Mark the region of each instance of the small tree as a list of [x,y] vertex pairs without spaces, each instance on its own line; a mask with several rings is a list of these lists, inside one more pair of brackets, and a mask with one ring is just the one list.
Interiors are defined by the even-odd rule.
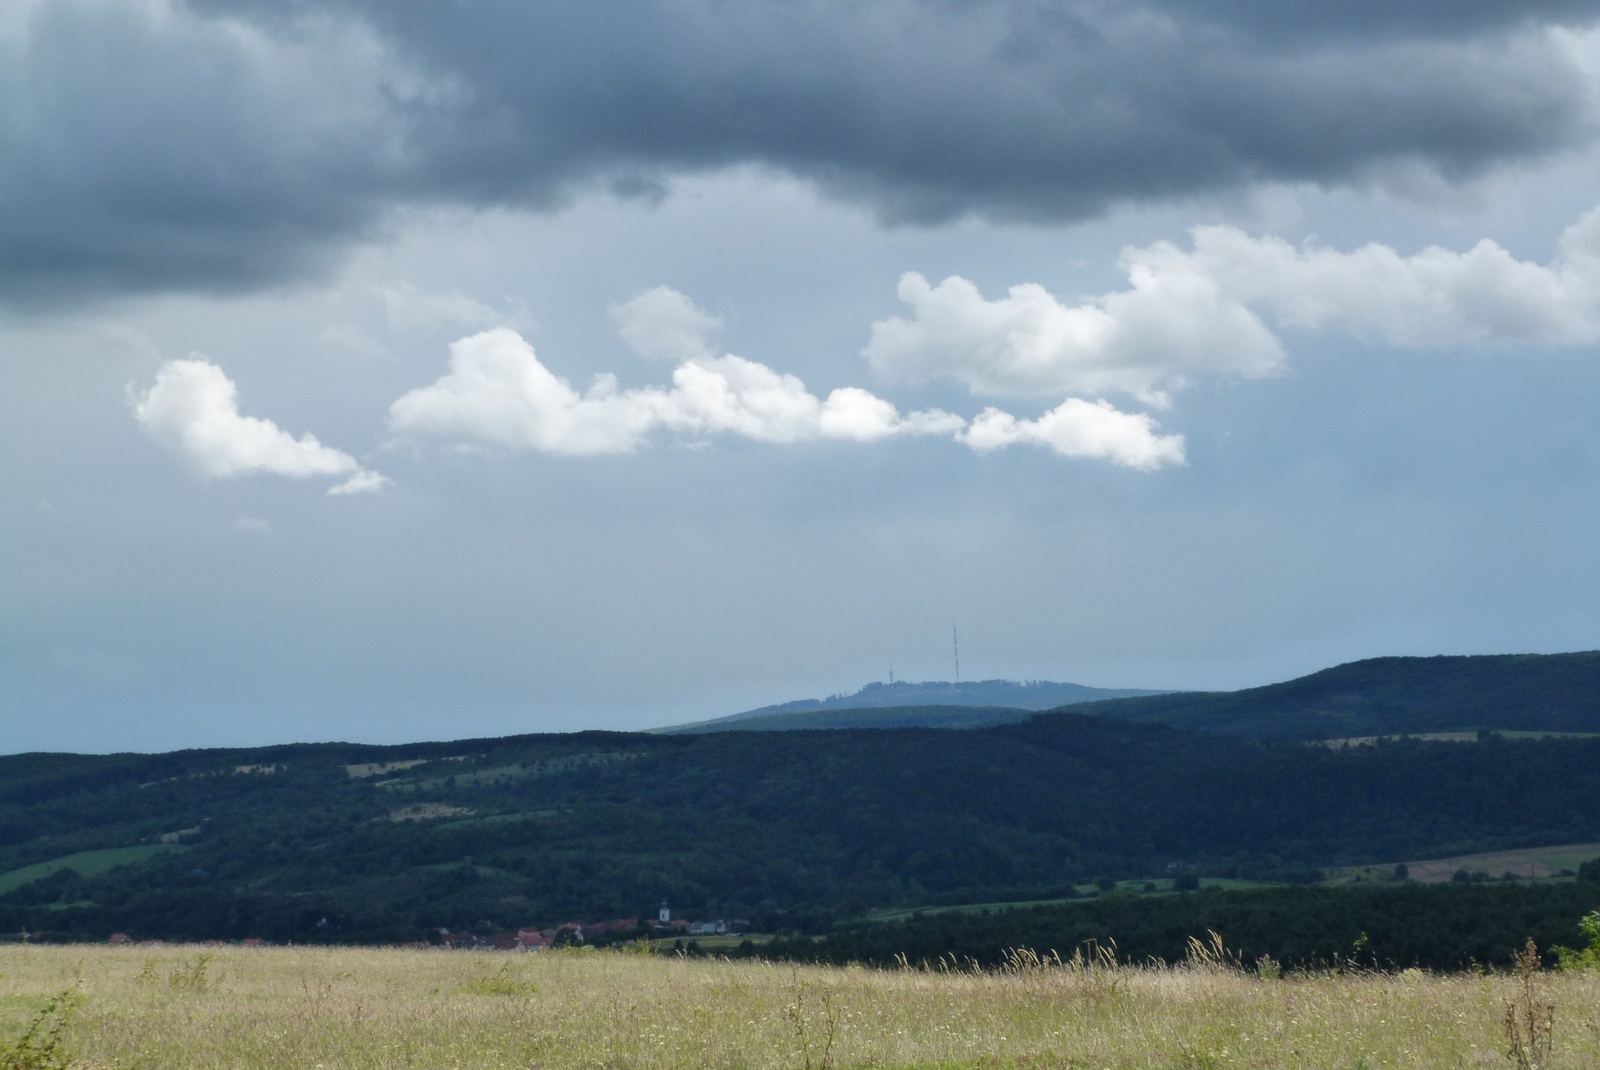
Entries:
[[1557,958],[1558,968],[1565,970],[1572,969],[1600,969],[1600,911],[1593,911],[1581,918],[1578,924],[1585,941],[1585,946],[1577,950],[1565,947],[1557,947],[1553,949]]

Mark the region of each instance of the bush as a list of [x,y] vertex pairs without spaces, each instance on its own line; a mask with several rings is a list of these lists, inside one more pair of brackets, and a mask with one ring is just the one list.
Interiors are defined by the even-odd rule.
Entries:
[[1600,911],[1592,911],[1579,920],[1579,929],[1587,944],[1581,949],[1574,949],[1558,946],[1553,949],[1560,969],[1600,969]]
[[63,1035],[71,1014],[84,998],[75,985],[50,998],[35,1016],[20,1038],[10,1048],[0,1052],[0,1066],[7,1070],[69,1070],[73,1061],[72,1054],[66,1047]]

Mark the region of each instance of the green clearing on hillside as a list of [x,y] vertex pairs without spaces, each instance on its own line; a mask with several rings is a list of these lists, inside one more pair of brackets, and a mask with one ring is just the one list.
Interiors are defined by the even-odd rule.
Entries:
[[[643,756],[635,752],[579,753],[551,760],[523,762],[477,769],[466,767],[463,772],[412,780],[397,778],[374,781],[373,787],[411,791],[437,790],[448,786],[459,788],[500,785],[516,780],[554,776],[593,766],[628,761]],[[451,757],[451,761],[471,761],[471,758]]]
[[[1483,875],[1499,881],[1507,872],[1526,880],[1564,879],[1574,874],[1583,863],[1600,857],[1600,843],[1588,842],[1461,855],[1445,858],[1425,859],[1406,862],[1408,880],[1418,883],[1437,883],[1449,881],[1460,871]],[[1345,867],[1329,874],[1331,882],[1392,879],[1394,864]]]
[[[1076,896],[1069,898],[1055,898],[902,908],[888,908],[869,911],[862,919],[871,922],[890,922],[901,921],[917,916],[930,916],[947,913],[965,913],[978,914],[1004,910],[1065,905],[1084,902],[1104,893],[1095,885],[1089,884],[1076,887]],[[1119,881],[1111,890],[1121,894],[1144,895],[1177,895],[1172,878],[1164,878],[1150,881],[1136,880]],[[1283,887],[1281,883],[1219,878],[1204,878],[1199,881],[1200,889],[1238,891]],[[1153,889],[1147,889],[1145,885],[1153,885]]]
[[[1480,742],[1481,736],[1477,730],[1450,731],[1391,734],[1308,741],[1311,745],[1337,747],[1373,745],[1379,742],[1394,742],[1407,738],[1430,742],[1452,742],[1467,743]],[[1508,730],[1494,733],[1506,739],[1525,740],[1596,738],[1600,733],[1590,732],[1537,731]]]
[[182,853],[191,849],[188,845],[172,844],[157,844],[86,851],[0,873],[0,895],[47,877],[61,870],[71,869],[84,878],[99,876],[119,866],[140,864],[162,854]]

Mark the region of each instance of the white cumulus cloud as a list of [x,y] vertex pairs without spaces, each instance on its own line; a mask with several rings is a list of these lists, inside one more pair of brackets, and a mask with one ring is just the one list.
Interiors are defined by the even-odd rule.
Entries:
[[532,346],[515,331],[501,328],[466,337],[452,344],[448,373],[431,385],[408,392],[391,405],[390,424],[397,432],[575,455],[631,452],[657,430],[699,435],[728,433],[777,444],[825,438],[869,441],[902,434],[953,434],[965,425],[961,418],[934,410],[901,415],[892,404],[858,388],[839,388],[823,399],[811,393],[800,379],[738,356],[705,357],[684,361],[673,371],[672,386],[621,390],[614,375],[600,375],[581,393],[541,363]]
[[323,444],[308,432],[297,439],[270,420],[240,415],[237,386],[215,363],[199,358],[166,361],[158,370],[153,384],[141,390],[130,389],[135,418],[152,437],[185,457],[200,473],[212,477],[231,477],[264,472],[292,477],[343,476],[347,478],[329,490],[330,495],[377,491],[389,480],[362,467],[353,456]]
[[935,285],[915,272],[901,278],[898,294],[913,314],[877,321],[863,355],[880,376],[903,381],[954,379],[978,393],[1040,395],[1125,393],[1158,405],[1198,375],[1259,377],[1280,371],[1286,350],[1267,320],[1285,329],[1341,331],[1409,348],[1511,343],[1563,345],[1600,341],[1600,212],[1599,208],[1563,232],[1557,254],[1548,265],[1518,259],[1497,243],[1485,239],[1462,253],[1434,246],[1408,256],[1376,242],[1347,252],[1265,236],[1257,238],[1231,226],[1194,227],[1190,250],[1165,242],[1123,251],[1130,287],[1073,304],[1062,301],[1037,284],[1014,285],[1004,297],[987,300],[969,280],[953,276]]
[[676,291],[660,286],[612,309],[623,340],[644,355],[678,358],[670,385],[623,390],[613,375],[600,375],[582,392],[544,366],[529,343],[513,329],[499,328],[464,337],[451,346],[448,373],[431,385],[408,392],[390,406],[390,424],[397,433],[575,456],[632,452],[658,433],[694,436],[729,434],[774,444],[826,439],[872,442],[903,435],[948,437],[981,452],[1016,443],[1040,445],[1064,456],[1098,458],[1129,467],[1148,469],[1183,462],[1182,437],[1157,435],[1149,417],[1119,412],[1108,404],[1072,400],[1036,420],[1022,420],[990,408],[969,429],[963,417],[936,409],[901,413],[891,402],[859,387],[841,387],[820,398],[797,377],[733,354],[715,355],[706,336],[721,324]]
[[1045,447],[1065,457],[1104,459],[1121,466],[1147,470],[1186,463],[1183,436],[1156,434],[1154,421],[1147,415],[1122,412],[1103,400],[1093,402],[1072,398],[1034,420],[1021,419],[992,407],[983,411],[959,437],[965,444],[983,453],[1019,443]]
[[1185,252],[1163,243],[1132,254],[1130,261],[1153,271],[1190,272],[1209,278],[1237,304],[1267,310],[1284,326],[1309,330],[1337,330],[1406,347],[1436,347],[1506,343],[1568,345],[1600,340],[1600,209],[1563,231],[1555,258],[1548,265],[1519,259],[1493,240],[1481,240],[1463,253],[1433,246],[1406,257],[1390,246],[1372,243],[1348,252],[1313,246],[1296,247],[1277,237],[1253,238],[1232,227],[1195,227],[1193,251]]
[[1277,339],[1251,311],[1226,298],[1211,279],[1190,271],[1151,271],[1140,265],[1130,271],[1133,288],[1077,305],[1065,305],[1036,283],[1014,286],[1003,299],[986,300],[971,281],[953,275],[935,287],[915,271],[901,277],[898,294],[913,310],[913,319],[895,317],[875,323],[863,355],[878,374],[897,381],[956,380],[978,393],[1042,395],[1126,393],[1161,404],[1165,393],[1196,373],[1226,371],[1245,376],[1269,375],[1280,368],[1285,353]]

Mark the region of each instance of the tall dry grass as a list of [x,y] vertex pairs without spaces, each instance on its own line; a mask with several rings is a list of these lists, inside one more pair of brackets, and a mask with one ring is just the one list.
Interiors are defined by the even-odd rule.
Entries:
[[158,1070],[391,1068],[840,1068],[849,1067],[1296,1068],[1509,1068],[1517,1066],[1506,1037],[1506,1007],[1531,998],[1554,1009],[1549,1044],[1538,1051],[1540,1070],[1600,1068],[1600,977],[1591,972],[1502,976],[1334,973],[1266,979],[1238,969],[1224,954],[1200,954],[1184,968],[1131,968],[1091,955],[1068,960],[1020,955],[999,970],[818,968],[593,952],[558,952],[529,955],[365,949],[247,949],[36,947],[0,948],[0,1051],[22,1034],[47,999],[80,982],[83,1000],[61,1036],[79,1066]]

